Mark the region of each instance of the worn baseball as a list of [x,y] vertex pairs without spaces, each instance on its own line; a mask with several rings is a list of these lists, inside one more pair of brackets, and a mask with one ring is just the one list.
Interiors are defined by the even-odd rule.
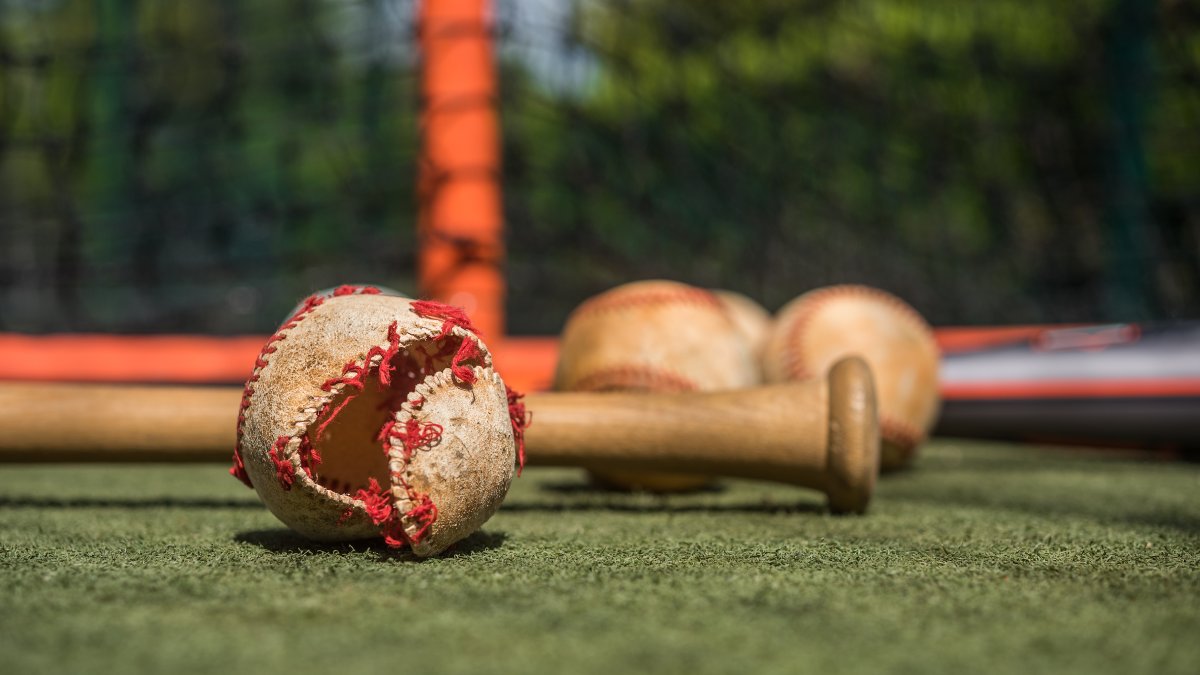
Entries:
[[[630,283],[611,289],[584,302],[568,318],[561,337],[559,361],[554,386],[561,391],[635,391],[668,392],[717,391],[751,386],[760,380],[750,349],[713,292],[676,282],[655,280]],[[618,487],[664,492],[697,489],[710,480],[696,475],[605,470],[591,472],[599,482]]]
[[760,360],[761,354],[771,327],[771,315],[767,310],[754,300],[745,295],[732,291],[716,288],[713,292],[740,334],[749,347],[757,364]]
[[814,290],[791,301],[778,312],[763,354],[763,371],[768,382],[776,382],[821,376],[833,363],[846,356],[859,355],[866,360],[875,376],[882,440],[882,468],[893,470],[908,464],[934,424],[940,407],[939,386],[939,352],[930,327],[920,314],[902,300],[881,290],[859,285],[841,285]]
[[436,554],[479,528],[498,509],[512,480],[525,418],[516,399],[493,369],[490,353],[459,308],[385,294],[373,287],[345,286],[307,298],[265,344],[244,390],[239,413],[232,474],[255,489],[269,510],[291,529],[317,541],[336,542],[382,536],[389,546],[408,549],[422,557]]

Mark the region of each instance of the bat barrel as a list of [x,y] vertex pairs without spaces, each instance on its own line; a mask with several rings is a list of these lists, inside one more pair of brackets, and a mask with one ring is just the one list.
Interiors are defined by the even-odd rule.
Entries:
[[526,434],[527,452],[531,465],[575,466],[604,470],[646,470],[717,475],[776,481],[820,490],[828,495],[832,509],[839,512],[862,512],[870,500],[879,463],[879,432],[873,382],[869,369],[861,359],[851,358],[835,364],[826,378],[750,389],[680,394],[630,393],[559,393],[530,395],[526,401],[534,419]]

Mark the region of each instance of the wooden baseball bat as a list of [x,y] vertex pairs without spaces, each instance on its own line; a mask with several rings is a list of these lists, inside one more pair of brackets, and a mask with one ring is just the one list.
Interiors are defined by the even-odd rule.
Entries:
[[237,413],[242,393],[241,388],[223,387],[137,386],[43,383],[0,383],[0,462],[174,462],[230,460],[235,441]]
[[581,466],[586,468],[666,471],[759,479],[804,486],[825,492],[834,512],[862,512],[869,501],[879,469],[880,441],[873,378],[867,365],[859,358],[847,358],[833,365],[826,378],[738,390],[668,394],[642,393],[558,393],[527,396],[527,406],[534,416],[526,434],[529,462],[535,465]]
[[[526,432],[527,454],[532,465],[661,470],[761,479],[810,487],[827,493],[834,511],[862,512],[873,490],[879,462],[879,433],[873,381],[868,366],[854,357],[837,363],[824,379],[716,393],[533,393],[525,399],[534,421]],[[241,389],[228,388],[163,387],[8,383],[0,386],[0,462],[61,462],[226,461],[231,458]]]

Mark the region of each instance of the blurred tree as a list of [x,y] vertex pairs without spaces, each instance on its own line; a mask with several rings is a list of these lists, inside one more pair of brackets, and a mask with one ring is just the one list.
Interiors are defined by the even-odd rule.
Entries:
[[346,280],[371,280],[411,290],[417,106],[403,2],[371,0],[359,5],[324,0],[194,1],[180,0],[63,0],[49,3],[6,3],[0,16],[0,219],[0,242],[8,253],[0,261],[0,330],[267,331],[304,292]]
[[[523,284],[577,298],[631,276],[672,275],[700,284],[732,286],[777,305],[806,288],[846,280],[882,285],[910,299],[939,322],[1072,321],[1194,314],[1200,306],[1195,249],[1171,252],[1160,241],[1161,222],[1114,215],[1126,206],[1109,199],[1114,171],[1144,162],[1138,127],[1114,134],[1112,112],[1144,104],[1145,75],[1127,83],[1110,56],[1128,39],[1170,41],[1172,32],[1198,33],[1193,11],[1173,6],[1174,19],[1155,24],[1151,15],[1131,27],[1109,0],[1032,3],[1016,0],[964,4],[955,0],[777,0],[727,1],[629,0],[579,5],[575,38],[597,55],[596,85],[583,97],[560,97],[519,80],[512,95],[509,206],[515,237],[538,248],[513,243],[515,278]],[[1157,78],[1169,97],[1191,88],[1192,70],[1167,71]],[[1152,184],[1147,194],[1157,214],[1174,201]],[[1114,299],[1104,281],[1115,278],[1126,300]],[[1173,161],[1200,167],[1159,146]],[[1197,173],[1181,181],[1195,194]],[[1176,271],[1172,280],[1155,276],[1167,266]],[[1198,122],[1175,120],[1195,134]],[[1195,203],[1187,209],[1195,238]],[[539,253],[546,248],[564,253],[551,259]]]
[[[1168,318],[1200,315],[1200,5],[1180,0],[988,0],[564,0],[560,3],[497,0],[502,62],[506,216],[510,229],[511,326],[518,332],[556,332],[570,308],[591,293],[630,279],[661,276],[748,292],[773,307],[812,286],[852,280],[884,286],[911,300],[938,323]],[[413,0],[13,0],[0,4],[0,330],[265,331],[306,291],[344,281],[374,281],[413,291],[416,158],[418,139]],[[550,18],[570,18],[563,33]]]

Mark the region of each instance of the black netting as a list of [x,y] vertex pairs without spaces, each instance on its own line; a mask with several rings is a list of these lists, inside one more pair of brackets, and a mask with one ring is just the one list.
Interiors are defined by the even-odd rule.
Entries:
[[[665,277],[746,292],[773,308],[812,286],[852,280],[877,285],[906,297],[938,324],[1169,318],[1200,315],[1200,8],[1193,3],[1128,0],[922,0],[650,0],[600,1],[510,0],[495,8],[505,146],[504,191],[509,237],[510,325],[514,332],[555,332],[574,303],[608,286],[637,278]],[[0,29],[0,330],[266,331],[306,290],[367,279],[413,292],[419,107],[414,3],[378,0],[212,0],[5,1]]]

